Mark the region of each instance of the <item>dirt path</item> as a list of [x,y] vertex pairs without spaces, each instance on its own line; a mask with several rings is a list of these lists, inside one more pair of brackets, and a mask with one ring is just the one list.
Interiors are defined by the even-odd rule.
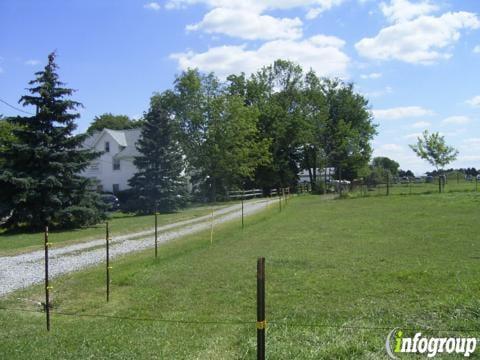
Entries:
[[[0,297],[18,289],[42,282],[44,275],[44,250],[13,256],[0,257]],[[79,244],[69,245],[57,249],[52,248],[49,253],[50,273],[52,277],[68,273],[101,263],[105,261],[104,239],[98,239]],[[110,246],[110,258],[125,254],[143,250],[154,246],[154,229],[145,231],[114,237]],[[178,222],[163,226],[158,228],[158,242],[162,243],[188,235],[209,229],[211,225],[211,214],[197,218]],[[214,212],[214,224],[218,224],[233,220],[241,217],[241,203],[223,208]],[[266,208],[267,200],[262,199],[245,202],[244,213],[249,215]]]

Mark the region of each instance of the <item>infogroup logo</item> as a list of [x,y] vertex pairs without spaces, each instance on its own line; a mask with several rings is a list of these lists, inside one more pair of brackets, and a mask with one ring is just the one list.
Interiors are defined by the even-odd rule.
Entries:
[[434,358],[438,353],[455,354],[463,354],[464,357],[468,357],[475,351],[477,344],[477,338],[446,338],[422,337],[422,333],[418,332],[412,337],[404,337],[403,331],[395,327],[388,335],[386,339],[386,349],[387,353],[391,359],[399,359],[396,355],[403,353],[409,353],[426,354],[428,358]]

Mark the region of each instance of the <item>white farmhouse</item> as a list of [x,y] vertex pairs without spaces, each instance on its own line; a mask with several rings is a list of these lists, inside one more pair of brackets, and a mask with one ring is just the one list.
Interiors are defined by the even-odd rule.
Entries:
[[101,156],[93,161],[88,168],[83,171],[81,175],[96,180],[99,191],[110,192],[115,193],[129,188],[128,181],[135,173],[137,170],[133,163],[134,157],[139,155],[136,144],[140,136],[141,129],[118,130],[104,129],[93,134],[85,140],[83,147],[98,152],[102,152]]

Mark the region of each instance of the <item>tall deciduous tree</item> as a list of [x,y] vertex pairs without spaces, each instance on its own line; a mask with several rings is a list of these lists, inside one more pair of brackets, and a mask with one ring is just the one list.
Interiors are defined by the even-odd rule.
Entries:
[[164,92],[182,132],[182,142],[188,161],[190,174],[201,195],[208,193],[213,201],[218,194],[224,194],[233,187],[241,187],[244,181],[252,180],[256,167],[269,162],[269,155],[267,149],[269,140],[261,137],[258,128],[258,109],[254,106],[246,106],[244,97],[237,93],[225,88],[213,74],[202,75],[195,70],[187,70],[176,79],[174,92]]
[[199,160],[200,169],[211,188],[212,201],[214,200],[218,190],[228,190],[236,187],[241,188],[244,181],[253,179],[257,167],[268,163],[270,159],[268,151],[269,140],[260,138],[257,127],[258,117],[258,109],[254,107],[245,107],[243,98],[238,96],[223,95],[214,99],[212,104],[209,124],[204,141],[199,149],[201,156]]
[[376,127],[372,121],[372,117],[368,108],[368,100],[354,91],[353,84],[346,84],[339,80],[327,80],[322,81],[323,91],[326,98],[328,117],[326,128],[324,132],[323,148],[327,157],[328,164],[336,168],[336,174],[344,179],[353,179],[359,177],[367,166],[373,150],[370,143],[376,133]]
[[131,120],[128,116],[124,115],[114,115],[110,113],[106,113],[99,116],[95,116],[95,117],[87,130],[87,134],[91,134],[96,131],[100,131],[106,128],[114,130],[120,130],[136,128],[142,125],[142,120]]
[[426,129],[421,136],[417,138],[417,144],[409,145],[412,150],[416,153],[418,157],[427,161],[436,168],[437,172],[456,159],[459,151],[447,145],[443,136],[441,136],[438,132],[430,134]]
[[386,170],[389,171],[390,175],[394,176],[398,175],[400,166],[399,163],[387,157],[375,157],[372,161],[372,166],[377,168],[381,168]]
[[256,180],[258,185],[266,190],[273,187],[293,185],[297,182],[302,156],[300,149],[305,142],[304,138],[306,125],[302,112],[301,104],[303,77],[301,67],[289,61],[277,60],[273,65],[265,67],[251,76],[247,84],[246,103],[258,107],[260,113],[258,126],[262,138],[271,140],[270,152],[272,159],[271,163],[257,167]]
[[178,130],[174,121],[163,104],[163,99],[159,94],[152,97],[149,111],[145,115],[145,122],[142,128],[141,135],[137,145],[140,155],[133,160],[138,172],[128,181],[141,205],[136,209],[140,212],[151,213],[156,209],[162,212],[174,212],[186,204],[186,182],[184,174],[185,166],[182,152],[178,137]]
[[89,190],[90,184],[89,180],[78,175],[99,154],[80,149],[86,135],[72,135],[76,127],[75,120],[80,115],[74,111],[82,104],[69,99],[74,90],[64,87],[58,76],[54,52],[48,56],[48,63],[44,69],[36,73],[36,78],[30,82],[30,95],[23,96],[20,101],[24,106],[29,105],[36,107],[36,115],[29,117],[15,117],[14,122],[18,127],[13,131],[17,141],[11,143],[0,152],[4,162],[0,174],[0,200],[11,215],[6,225],[11,227],[18,226],[28,226],[34,228],[42,228],[47,225],[61,227],[71,227],[95,223],[102,219],[101,203],[96,193]]

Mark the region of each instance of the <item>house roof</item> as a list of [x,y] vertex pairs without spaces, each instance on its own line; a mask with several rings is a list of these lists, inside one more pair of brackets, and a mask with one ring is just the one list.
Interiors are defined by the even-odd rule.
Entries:
[[84,147],[89,148],[93,148],[103,136],[104,134],[108,134],[117,142],[119,146],[124,147],[121,151],[114,155],[115,158],[136,157],[139,153],[135,146],[140,136],[141,132],[141,128],[134,128],[136,129],[121,130],[103,129],[102,131],[98,131],[86,138],[83,144]]
[[113,157],[118,158],[134,157],[139,155],[136,145],[140,137],[141,129],[137,128],[138,129],[134,129],[126,130],[122,131],[125,142],[126,145],[120,145],[125,147],[118,153]]
[[[117,143],[121,146],[127,147],[128,146],[127,141],[125,134],[125,132],[128,130],[118,130],[104,129],[104,131],[112,136]],[[138,129],[133,129],[136,130]]]

